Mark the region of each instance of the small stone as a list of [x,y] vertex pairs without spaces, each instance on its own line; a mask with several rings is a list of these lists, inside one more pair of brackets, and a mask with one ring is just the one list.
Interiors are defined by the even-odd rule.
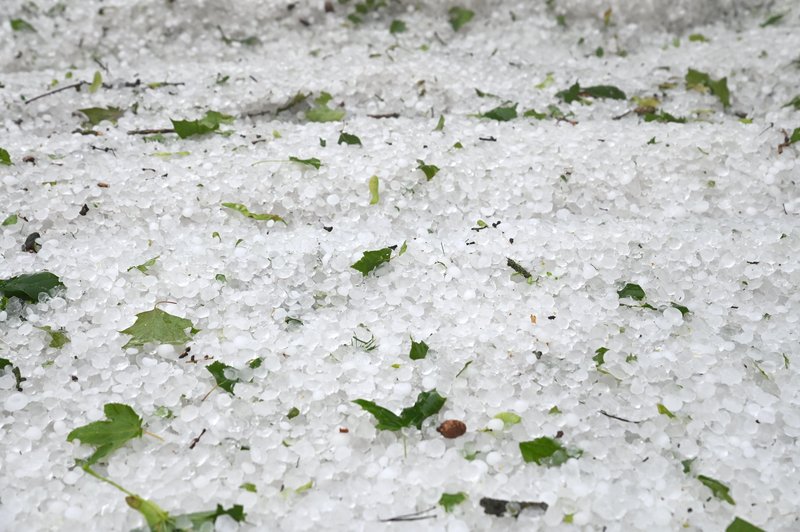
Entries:
[[456,420],[445,420],[436,430],[444,437],[450,439],[456,438],[462,436],[466,431],[466,425],[462,421]]

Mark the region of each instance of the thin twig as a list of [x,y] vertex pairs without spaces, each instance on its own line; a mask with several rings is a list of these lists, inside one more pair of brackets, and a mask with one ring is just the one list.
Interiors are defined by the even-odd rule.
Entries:
[[529,271],[512,259],[507,257],[507,265],[511,268],[516,272],[521,275],[526,279],[531,279],[532,275]]
[[164,128],[162,129],[148,129],[130,130],[126,133],[129,135],[147,135],[156,134],[171,133],[175,133],[175,130],[172,128]]
[[35,101],[42,98],[64,91],[70,89],[78,89],[84,85],[88,85],[89,83],[85,81],[80,81],[73,84],[62,87],[37,96],[25,101],[26,105]]
[[194,449],[194,448],[200,440],[202,436],[206,433],[207,429],[203,428],[200,434],[195,438],[193,438],[189,446],[189,449]]
[[[204,402],[210,395],[213,391],[217,389],[220,385],[218,383],[202,397],[201,402]],[[194,356],[192,356],[192,359],[194,359]]]
[[603,410],[600,410],[599,413],[609,418],[624,422],[637,424],[642,422],[640,421],[635,421],[624,418],[611,414],[610,414]]
[[398,118],[400,117],[400,114],[396,112],[391,112],[393,113],[377,114],[368,114],[367,116],[371,118],[377,119]]
[[415,521],[434,518],[437,516],[435,515],[423,515],[436,509],[436,506],[420,511],[408,514],[401,515],[386,519],[380,519],[379,522],[394,522]]
[[633,111],[631,110],[627,110],[627,111],[619,115],[612,117],[612,120],[619,120],[630,114]]

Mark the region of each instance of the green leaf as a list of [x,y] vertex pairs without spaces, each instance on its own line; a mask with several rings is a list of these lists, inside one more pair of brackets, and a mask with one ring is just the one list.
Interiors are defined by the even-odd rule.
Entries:
[[87,121],[84,122],[83,127],[92,127],[105,120],[109,121],[115,124],[119,118],[123,115],[125,111],[119,108],[113,107],[102,108],[100,107],[79,109],[79,111],[87,117]]
[[714,95],[718,97],[725,108],[730,107],[730,97],[729,90],[727,86],[727,78],[722,78],[718,80],[712,80],[708,74],[689,68],[685,77],[686,88],[703,91],[707,89]]
[[418,164],[418,169],[422,171],[425,175],[429,182],[440,170],[437,166],[425,164],[425,162],[421,160],[417,160]]
[[468,497],[466,493],[462,492],[458,492],[456,493],[442,493],[442,494],[438,502],[438,504],[444,508],[447,513],[452,512],[455,507],[466,501]]
[[363,257],[350,267],[362,273],[363,276],[367,276],[372,271],[382,264],[388,262],[391,258],[392,249],[387,247],[377,250],[365,251],[362,253]]
[[19,368],[13,365],[13,363],[9,360],[4,358],[0,358],[0,373],[7,367],[11,367],[11,372],[15,379],[15,386],[17,391],[21,392],[22,390],[21,383],[27,380],[27,378],[22,377]]
[[227,279],[225,275],[220,273],[219,273],[215,275],[215,280],[216,280],[223,283],[227,282]]
[[[796,96],[786,104],[783,107],[793,106],[795,109],[800,110],[800,94]],[[0,159],[2,159],[2,154],[1,152],[4,150],[0,150],[0,155]]]
[[475,13],[472,11],[459,6],[456,6],[449,9],[448,13],[449,17],[449,21],[454,31],[458,31],[465,25],[473,19]]
[[270,220],[283,223],[288,225],[283,218],[275,214],[260,214],[252,213],[247,207],[242,204],[236,203],[228,203],[226,202],[221,204],[223,207],[231,209],[240,213],[249,218],[260,221],[268,221]]
[[682,465],[683,473],[688,474],[691,472],[691,468],[693,463],[696,459],[689,459],[685,460],[682,460],[681,463]]
[[377,204],[380,200],[379,193],[379,179],[377,175],[373,175],[369,180],[370,204],[371,205]]
[[627,298],[631,298],[637,301],[642,301],[646,296],[644,290],[637,284],[630,283],[626,283],[624,287],[617,292],[620,299]]
[[313,480],[309,480],[309,481],[302,485],[296,488],[294,491],[298,494],[302,493],[312,488],[314,484]]
[[410,352],[409,357],[413,360],[417,360],[426,358],[429,348],[429,347],[424,341],[416,342],[412,339]]
[[494,416],[495,419],[499,419],[503,422],[506,427],[512,426],[521,422],[521,417],[515,413],[511,412],[501,412]]
[[234,386],[241,381],[238,377],[238,370],[219,361],[215,361],[215,362],[206,367],[207,371],[212,374],[216,382],[217,386],[233,395],[234,393]]
[[624,92],[615,86],[605,85],[597,85],[599,86],[581,87],[581,94],[595,98],[613,99],[622,100],[628,99]]
[[403,408],[400,418],[404,420],[405,426],[415,425],[417,429],[421,429],[421,426],[424,420],[438,413],[446,402],[446,398],[439,395],[437,391],[434,389],[430,391],[420,393],[415,404],[411,407]]
[[51,289],[65,287],[56,275],[46,271],[32,274],[24,274],[4,280],[0,280],[0,294],[7,298],[16,297],[25,301],[37,303],[41,294],[47,294]]
[[[139,347],[149,343],[184,345],[191,340],[191,337],[194,333],[194,327],[191,321],[168,313],[157,308],[137,314],[135,323],[128,328],[119,332],[132,336],[122,348]],[[187,335],[186,329],[192,329]]]
[[560,466],[570,458],[578,458],[582,455],[582,451],[578,449],[567,449],[554,439],[547,437],[541,437],[534,440],[519,443],[519,447],[524,461],[528,463],[533,462],[539,465],[550,467]]
[[143,436],[142,420],[130,406],[118,403],[109,403],[104,406],[104,412],[107,420],[93,422],[73,430],[66,436],[68,442],[78,439],[84,444],[96,447],[95,452],[84,462],[84,466],[90,466],[119,448],[132,439]]
[[554,83],[555,81],[554,77],[552,72],[548,72],[546,75],[545,79],[541,82],[535,85],[534,88],[539,89],[544,89],[548,87]]
[[395,34],[402,33],[407,31],[407,27],[405,23],[401,20],[392,20],[389,30],[391,34]]
[[338,109],[332,109],[328,107],[328,104],[333,97],[327,92],[322,92],[319,97],[314,100],[315,106],[305,112],[306,119],[311,122],[328,122],[339,121],[343,119],[346,111]]
[[403,244],[402,244],[398,253],[398,256],[402,256],[407,250],[408,244],[407,246],[407,241],[404,240]]
[[604,357],[605,353],[609,351],[609,349],[605,347],[601,347],[595,350],[596,355],[591,359],[596,363],[596,367],[599,367],[604,364]]
[[495,120],[500,121],[508,121],[518,117],[516,109],[517,105],[516,103],[512,106],[500,106],[493,109],[485,113],[478,115],[481,117]]
[[580,85],[576,82],[568,89],[557,92],[555,96],[562,100],[566,103],[570,103],[580,98]]
[[686,316],[685,315],[690,313],[691,311],[685,306],[678,304],[674,302],[671,302],[671,306],[676,309],[680,311],[682,316]]
[[785,14],[775,14],[770,16],[763,22],[760,25],[761,28],[764,28],[768,26],[778,24],[783,18]]
[[11,19],[10,24],[13,31],[37,32],[31,24],[26,21],[22,19]]
[[341,132],[337,142],[338,145],[344,144],[351,145],[363,145],[359,137],[355,135],[344,132]]
[[91,94],[95,93],[98,89],[102,87],[102,76],[100,72],[96,71],[93,76],[92,84],[91,82],[88,90]]
[[765,532],[764,530],[736,516],[734,520],[725,530],[725,532]]
[[675,117],[669,113],[662,111],[657,112],[659,113],[647,113],[643,114],[645,122],[653,122],[653,121],[665,123],[669,122],[676,123],[686,123],[687,119],[683,117]]
[[549,116],[547,114],[538,112],[534,109],[529,109],[531,110],[528,110],[523,113],[523,117],[533,118],[539,120],[545,119]]
[[0,225],[5,226],[13,225],[17,223],[18,221],[18,217],[16,214],[12,214],[7,217]]
[[302,159],[294,156],[290,156],[289,161],[297,163],[314,167],[315,169],[319,169],[322,164],[320,160],[316,158]]
[[[445,119],[444,115],[440,115],[436,126],[433,131],[443,131],[443,130],[445,126]],[[800,95],[796,98],[799,100],[797,106],[800,107]]]
[[496,95],[491,93],[485,92],[477,88],[475,88],[476,95],[481,98],[495,98],[499,99],[500,97]]
[[254,369],[260,368],[263,362],[263,358],[261,357],[257,357],[255,358],[250,360],[247,364],[249,368]]
[[175,417],[173,411],[167,407],[162,405],[157,407],[154,412],[154,416],[160,417],[164,419],[170,419]]
[[371,401],[360,399],[352,401],[364,410],[368,412],[374,416],[379,423],[375,426],[379,430],[383,430],[398,431],[407,426],[408,426],[404,420],[389,410],[378,405]]
[[711,42],[704,35],[695,33],[697,34],[690,34],[688,38],[689,42]]
[[658,414],[665,415],[669,418],[672,419],[676,418],[675,414],[674,414],[666,407],[663,404],[659,403],[657,405]]
[[197,120],[188,121],[186,120],[177,120],[171,119],[174,128],[179,137],[183,139],[193,136],[207,134],[218,130],[221,124],[232,124],[235,117],[214,111],[207,111],[203,117]]
[[147,271],[156,264],[157,259],[158,260],[159,256],[150,259],[139,265],[129,267],[126,271],[130,271],[134,269],[138,270],[143,273],[147,274]]
[[698,475],[697,478],[700,482],[710,489],[715,497],[725,501],[734,506],[735,502],[730,495],[728,487],[717,480],[703,475]]
[[11,159],[8,151],[2,148],[0,148],[0,164],[8,166],[12,165]]
[[287,414],[287,419],[292,419],[300,415],[300,412],[298,408],[294,407],[292,407]]
[[[230,517],[237,522],[243,522],[246,515],[242,505],[235,505],[225,510],[222,505],[217,504],[216,510],[211,511],[190,513],[181,515],[172,516],[169,520],[176,523],[187,518],[192,522],[192,530],[214,530],[213,525],[218,517],[225,515]],[[207,523],[213,526],[208,528],[204,526]],[[153,529],[151,526],[151,530],[158,531],[162,529]],[[173,531],[179,532],[178,528]]]
[[257,488],[255,484],[247,482],[240,485],[240,488],[245,490],[249,492],[255,493],[257,492]]
[[70,339],[63,329],[61,330],[54,330],[49,326],[40,326],[36,328],[46,332],[49,335],[50,339],[49,347],[60,349],[65,345],[70,342]]
[[553,406],[548,412],[549,415],[557,415],[562,413],[558,406]]
[[800,142],[800,128],[795,128],[793,132],[788,141],[789,146],[790,145],[797,142]]

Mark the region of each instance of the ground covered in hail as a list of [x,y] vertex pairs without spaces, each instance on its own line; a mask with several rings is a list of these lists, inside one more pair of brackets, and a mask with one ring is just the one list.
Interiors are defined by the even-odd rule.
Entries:
[[800,217],[800,10],[790,1],[423,1],[244,2],[11,0],[4,5],[0,30],[0,403],[0,521],[7,530],[499,530],[796,530],[799,526],[800,353],[798,349]]

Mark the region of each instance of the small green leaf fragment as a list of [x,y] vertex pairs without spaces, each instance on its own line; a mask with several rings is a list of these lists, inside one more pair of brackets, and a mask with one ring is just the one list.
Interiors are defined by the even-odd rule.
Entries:
[[300,486],[294,490],[296,494],[299,494],[304,492],[312,488],[314,484],[313,480],[309,480],[308,482]]
[[637,284],[630,283],[626,283],[622,289],[617,292],[620,299],[629,298],[633,299],[637,301],[642,301],[646,296],[644,290]]
[[671,302],[671,306],[676,309],[680,311],[682,316],[685,316],[691,312],[687,307],[674,302]]
[[6,367],[11,367],[11,372],[15,379],[15,387],[17,391],[21,392],[22,390],[21,383],[27,380],[27,378],[21,376],[21,373],[18,367],[14,366],[10,360],[4,358],[0,358],[0,373],[2,373]]
[[337,142],[338,145],[344,144],[351,145],[363,145],[359,137],[355,135],[344,132],[341,132]]
[[422,171],[425,175],[428,181],[429,181],[438,173],[440,169],[436,166],[427,164],[421,160],[417,160],[418,164],[418,169]]
[[8,151],[2,148],[0,148],[0,164],[8,166],[12,165],[11,159]]
[[294,156],[290,156],[288,161],[294,162],[305,165],[314,167],[315,169],[319,169],[322,164],[320,160],[316,158],[302,159]]
[[558,406],[553,406],[548,412],[549,415],[557,415],[562,413]]
[[[198,512],[180,515],[169,518],[169,523],[174,523],[187,518],[191,523],[191,530],[214,530],[214,524],[217,518],[223,515],[227,515],[237,522],[244,522],[246,515],[241,505],[235,505],[230,508],[226,509],[218,503],[216,509],[212,511]],[[156,532],[177,532],[182,529],[173,528],[153,527],[151,524],[151,531]]]
[[667,407],[660,403],[658,403],[657,406],[658,413],[662,415],[666,415],[668,418],[672,419],[676,418],[675,414],[672,413]]
[[253,493],[257,493],[257,488],[255,484],[247,482],[240,485],[240,489]]
[[174,530],[173,519],[168,513],[156,504],[137,495],[128,495],[125,500],[128,506],[142,514],[146,521],[151,531],[161,531]]
[[503,422],[506,427],[512,426],[521,422],[521,417],[515,413],[511,412],[500,412],[494,416],[495,419],[499,419]]
[[599,367],[604,364],[604,355],[610,350],[605,347],[601,347],[595,350],[596,355],[591,358],[596,363],[596,367]]
[[287,316],[284,318],[284,322],[287,324],[303,325],[305,323],[301,320],[293,317]]
[[752,524],[745,520],[738,517],[735,517],[734,521],[730,523],[724,532],[765,532],[764,530]]
[[711,42],[705,36],[701,34],[696,33],[694,34],[690,34],[688,38],[689,42],[704,42],[702,43]]
[[177,120],[171,119],[173,127],[180,138],[184,139],[189,137],[211,133],[217,131],[221,124],[231,124],[235,117],[214,111],[207,111],[205,115],[201,118],[196,120]]
[[443,507],[446,512],[448,513],[452,512],[455,507],[466,501],[468,497],[466,493],[462,492],[458,492],[456,493],[442,493],[438,502],[439,505]]
[[694,457],[693,459],[689,459],[683,460],[681,461],[683,473],[688,475],[691,471],[692,465],[695,460]]
[[760,27],[763,28],[773,25],[778,24],[783,18],[785,14],[775,14],[768,17],[765,21],[760,24]]
[[191,340],[192,330],[187,334],[187,329],[195,329],[191,321],[168,313],[157,308],[137,314],[135,324],[120,332],[131,336],[130,340],[123,346],[124,349],[131,347],[139,347],[149,343],[184,345]]
[[249,218],[259,221],[274,221],[283,223],[288,225],[283,218],[275,214],[260,214],[252,213],[247,207],[242,204],[236,203],[225,203],[220,204],[224,207],[238,212]]
[[215,280],[216,280],[223,283],[227,282],[227,279],[225,275],[220,273],[219,273],[215,275]]
[[219,361],[214,362],[205,368],[214,378],[218,387],[233,395],[235,384],[239,383],[238,372],[236,369]]
[[249,368],[254,369],[260,368],[263,362],[263,358],[261,357],[257,357],[255,358],[250,360],[247,365]]
[[138,270],[143,273],[147,274],[148,270],[154,266],[160,256],[156,256],[139,265],[129,267],[126,271],[130,271],[134,269]]
[[362,273],[362,275],[366,277],[370,272],[382,264],[388,262],[391,258],[392,249],[387,247],[377,250],[365,251],[362,253],[363,257],[350,267]]
[[459,141],[457,141],[453,146],[454,149],[463,149],[463,144]]
[[[796,110],[800,110],[800,94],[798,94],[791,100],[786,104],[783,107],[793,106]],[[2,157],[0,154],[0,159],[2,159]],[[0,150],[1,153],[3,151],[1,150]]]
[[323,92],[314,100],[315,106],[305,112],[306,119],[311,122],[328,122],[339,121],[343,119],[345,115],[345,111],[340,109],[332,109],[328,107],[328,103],[332,100],[332,96],[328,92]]
[[118,403],[109,403],[104,406],[104,412],[107,420],[93,422],[73,430],[66,436],[68,442],[78,439],[84,444],[95,446],[95,452],[84,462],[85,466],[90,466],[122,446],[131,439],[143,436],[142,420],[130,406]]
[[547,437],[541,437],[534,440],[525,442],[520,442],[519,447],[524,461],[528,463],[533,462],[539,465],[550,467],[560,466],[570,458],[578,458],[582,455],[582,451],[578,449],[567,449],[554,439]]
[[102,85],[103,80],[100,72],[96,70],[93,76],[93,79],[88,89],[91,94],[95,93]]
[[65,345],[70,342],[70,339],[64,330],[55,330],[48,326],[41,326],[37,328],[45,332],[49,335],[50,339],[49,347],[60,349]]
[[533,118],[537,120],[542,120],[547,118],[549,116],[545,113],[541,113],[537,111],[534,109],[529,109],[523,113],[523,117],[529,118]]
[[[443,130],[445,126],[445,119],[444,115],[440,115],[436,127],[432,130],[435,131],[443,131]],[[796,98],[800,99],[800,95]],[[800,107],[800,103],[798,103],[799,108]]]
[[480,117],[500,121],[508,121],[518,117],[516,108],[518,104],[515,103],[513,106],[499,106],[484,113],[479,115]]
[[31,24],[26,21],[22,19],[10,19],[10,25],[13,31],[28,32],[36,32],[35,28]]
[[378,405],[371,401],[360,399],[352,401],[374,416],[378,422],[375,428],[382,430],[398,431],[407,426],[404,420],[389,410]]
[[458,31],[465,25],[471,21],[475,13],[468,9],[459,6],[451,7],[448,12],[450,24],[454,31]]
[[535,85],[534,88],[539,89],[544,89],[548,87],[554,83],[555,81],[554,77],[552,72],[548,72],[546,75],[545,79],[541,82]]
[[378,203],[380,199],[379,194],[379,180],[378,176],[370,176],[368,187],[369,185],[370,199],[370,205],[374,205]]
[[18,217],[16,214],[12,214],[7,217],[0,225],[5,226],[13,225],[17,223],[18,221]]
[[710,489],[715,497],[725,501],[732,505],[736,505],[729,493],[729,487],[715,479],[702,475],[698,475],[697,478],[700,482]]
[[38,302],[40,294],[46,294],[53,289],[64,287],[64,285],[56,275],[46,271],[32,274],[24,274],[0,281],[0,294],[7,298],[16,297],[25,301],[34,303]]
[[401,20],[393,20],[390,25],[389,30],[391,34],[395,34],[402,33],[407,31],[407,27],[405,23]]
[[170,419],[174,417],[173,411],[167,407],[162,405],[157,407],[154,412],[154,415],[163,419]]
[[624,92],[615,86],[607,85],[599,85],[581,88],[581,95],[586,95],[595,98],[625,100],[627,97]]
[[287,419],[291,420],[292,419],[300,415],[300,412],[298,408],[294,407],[292,407],[287,414]]
[[654,136],[645,144],[649,145],[653,145],[657,143],[656,141],[656,137]]
[[426,358],[429,348],[429,346],[423,341],[417,342],[412,339],[412,341],[409,356],[412,360],[418,360]]
[[404,241],[399,250],[398,255],[399,256],[403,255],[407,250],[408,247],[407,242],[408,241]]
[[686,88],[690,89],[703,91],[707,90],[719,98],[724,108],[730,107],[730,97],[729,90],[727,86],[727,78],[722,78],[718,80],[711,79],[709,75],[705,73],[689,68],[685,77]]
[[645,113],[643,116],[645,122],[654,122],[669,123],[686,123],[687,119],[683,117],[676,117],[669,113],[662,111],[657,112],[659,113]]

